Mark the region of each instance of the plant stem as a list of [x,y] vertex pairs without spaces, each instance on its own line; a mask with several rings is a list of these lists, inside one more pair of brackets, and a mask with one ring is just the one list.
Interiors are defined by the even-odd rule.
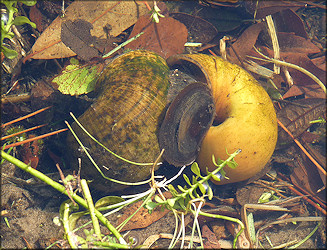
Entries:
[[62,219],[64,230],[65,230],[67,239],[69,244],[71,248],[75,249],[77,248],[77,244],[76,246],[74,238],[75,237],[77,236],[70,230],[69,223],[70,204],[69,203],[65,203],[65,205],[63,215],[63,219]]
[[131,42],[135,40],[139,37],[144,34],[144,32],[140,32],[140,33],[129,39],[118,46],[109,52],[105,55],[104,54],[103,58],[106,58],[110,56],[120,49],[125,46]]
[[[32,167],[27,165],[14,157],[8,154],[1,150],[1,157],[15,165],[21,169],[39,179],[47,184],[51,186],[60,192],[68,196],[68,194],[64,186],[54,181],[50,178],[37,170],[32,168]],[[123,237],[121,235],[116,228],[112,226],[108,220],[97,210],[95,208],[95,214],[100,221],[109,229],[118,240],[121,244],[127,244]],[[87,202],[81,197],[76,194],[72,194],[72,198],[78,203],[87,209],[88,207]]]
[[86,181],[87,180],[83,179],[81,181],[81,185],[85,199],[87,203],[89,212],[93,225],[95,234],[96,234],[99,240],[101,240],[102,239],[101,234],[101,232],[98,220],[95,214],[95,209],[91,194]]

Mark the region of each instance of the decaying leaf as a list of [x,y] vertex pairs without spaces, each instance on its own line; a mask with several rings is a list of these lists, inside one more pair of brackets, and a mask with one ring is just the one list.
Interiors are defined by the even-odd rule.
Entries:
[[130,34],[130,38],[136,35],[141,32],[144,32],[144,34],[136,40],[127,45],[126,48],[133,49],[145,49],[156,52],[164,58],[167,58],[172,55],[184,52],[184,45],[187,40],[188,32],[184,24],[181,23],[173,18],[169,17],[160,18],[159,23],[155,23],[150,19],[150,15],[146,15],[139,18],[133,29],[132,33]]
[[96,37],[91,35],[91,30],[93,29],[93,25],[90,23],[80,19],[73,21],[69,20],[65,21],[62,25],[61,36],[61,41],[68,47],[83,59],[83,60],[88,61],[93,58],[99,56],[99,52],[95,47],[94,49],[94,44],[96,44]]
[[[289,104],[276,113],[278,118],[293,135],[296,138],[302,134],[305,131],[312,125],[310,121],[318,119],[320,117],[325,117],[326,112],[325,103],[325,99],[316,99],[310,98],[312,99],[306,99],[296,100]],[[281,128],[279,128],[278,137],[278,143],[282,144],[293,141],[292,140],[289,135]]]
[[95,83],[99,75],[99,71],[100,73],[103,68],[103,64],[89,65],[70,64],[63,70],[61,74],[52,80],[52,83],[58,84],[58,89],[61,93],[65,94],[74,95],[79,95],[88,93],[94,90]]
[[[62,23],[69,20],[73,21],[79,19],[83,20],[92,24],[93,28],[91,31],[91,35],[99,38],[107,38],[109,35],[114,37],[118,35],[123,31],[135,23],[140,16],[148,13],[148,10],[145,4],[134,1],[75,1],[66,9],[66,13],[64,17],[57,17],[45,31],[41,35],[37,40],[32,48],[31,53],[27,58],[40,59],[49,59],[70,57],[76,55],[72,50],[62,43],[61,38],[61,31]],[[150,7],[153,3],[149,2]]]
[[232,46],[232,48],[228,48],[227,51],[229,55],[229,61],[234,62],[232,63],[240,64],[240,58],[242,62],[245,58],[245,56],[249,54],[256,42],[259,34],[265,26],[264,27],[264,23],[258,23],[252,25],[243,32],[242,34]]
[[300,53],[309,54],[319,53],[320,49],[309,40],[302,37],[294,34],[295,33],[277,32],[277,36],[279,41],[281,52],[296,52]]
[[218,32],[216,28],[209,22],[197,16],[190,15],[185,13],[170,13],[170,16],[174,18],[182,23],[187,27],[188,31],[192,36],[192,41],[195,42],[207,43],[211,41],[217,34]]
[[291,9],[286,9],[284,10],[273,14],[273,19],[277,29],[280,32],[293,33],[298,36],[300,36],[306,39],[308,39],[309,38],[307,33],[304,27],[304,24],[301,18]]
[[312,83],[314,84],[309,84],[304,86],[298,85],[293,85],[283,96],[284,99],[292,97],[301,96],[303,95],[306,98],[310,98],[308,99],[315,98],[325,98],[326,96],[326,95],[321,88],[317,83]]
[[259,1],[254,0],[250,1],[245,1],[244,3],[247,10],[252,14],[256,14],[256,18],[258,19],[266,17],[267,15],[271,15],[278,12],[282,11],[286,9],[291,9],[295,11],[300,8],[305,6],[306,3],[299,2],[295,1]]
[[[133,229],[144,228],[150,225],[161,218],[167,214],[167,213],[171,211],[167,209],[163,210],[159,208],[154,209],[151,214],[150,214],[146,208],[142,207],[128,223],[123,227],[122,231],[133,230]],[[139,202],[133,204],[124,209],[123,214],[118,220],[117,223],[116,221],[117,226],[127,219],[130,215],[131,215],[142,205],[143,201],[139,201]]]
[[[317,168],[312,162],[312,161],[308,159],[304,153],[302,151],[302,158],[298,159],[292,174],[290,176],[292,183],[300,187],[305,190],[319,199],[319,197],[324,204],[326,201],[326,189],[322,189],[326,184],[326,176],[322,175],[321,177],[320,172]],[[322,190],[321,192],[317,192],[320,188]]]

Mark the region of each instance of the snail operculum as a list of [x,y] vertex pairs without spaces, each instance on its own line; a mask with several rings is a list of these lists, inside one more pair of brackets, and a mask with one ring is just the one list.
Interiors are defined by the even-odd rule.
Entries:
[[[215,106],[211,91],[207,85],[197,81],[188,76],[185,76],[180,85],[182,89],[173,99],[168,108],[163,122],[160,128],[158,137],[159,141],[159,145],[161,149],[165,149],[163,156],[164,159],[169,163],[176,166],[181,166],[191,164],[196,158],[199,151],[202,140],[212,124],[214,119],[215,111]],[[171,89],[176,87],[172,85],[168,93],[168,95],[175,91]],[[178,74],[184,74],[186,73],[180,72]],[[168,97],[168,99],[172,99],[172,97]]]

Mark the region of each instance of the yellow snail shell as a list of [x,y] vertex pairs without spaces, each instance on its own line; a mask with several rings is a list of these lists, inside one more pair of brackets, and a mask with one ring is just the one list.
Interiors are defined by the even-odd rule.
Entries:
[[217,159],[227,160],[228,156],[227,152],[232,153],[239,149],[243,151],[234,158],[238,166],[234,169],[227,166],[223,168],[228,178],[215,183],[219,185],[224,184],[237,182],[245,180],[255,175],[261,171],[269,160],[274,151],[277,140],[277,119],[273,104],[270,98],[266,92],[248,72],[236,65],[228,62],[218,57],[201,54],[193,54],[191,55],[178,55],[170,57],[167,61],[170,66],[175,65],[182,65],[190,69],[199,80],[208,84],[212,91],[215,104],[216,114],[214,125],[210,128],[203,140],[197,160],[202,171],[206,174],[206,167],[212,172],[216,167],[212,161],[212,154]]

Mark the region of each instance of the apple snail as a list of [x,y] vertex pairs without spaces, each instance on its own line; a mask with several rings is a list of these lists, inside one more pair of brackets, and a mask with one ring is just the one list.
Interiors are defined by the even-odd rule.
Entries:
[[[258,173],[268,161],[274,150],[277,139],[277,126],[275,110],[269,96],[250,74],[241,68],[220,58],[201,54],[172,56],[166,61],[153,52],[142,50],[134,50],[121,55],[108,64],[100,76],[96,84],[98,98],[78,119],[87,130],[104,145],[117,154],[135,162],[154,162],[161,149],[166,148],[163,158],[173,165],[178,166],[189,164],[196,160],[204,173],[207,166],[212,171],[215,167],[212,162],[212,155],[223,160],[228,157],[227,152],[231,153],[238,149],[243,150],[235,159],[239,166],[235,169],[223,168],[229,178],[216,184],[242,181]],[[149,177],[152,166],[131,165],[110,154],[90,138],[74,123],[72,127],[78,136],[102,170],[109,177],[123,181],[136,182]],[[81,151],[72,135],[68,135],[69,153],[76,161],[76,157],[82,157],[82,174],[93,180],[93,184],[96,188],[107,192],[121,189],[125,186],[105,180]],[[195,80],[185,86],[180,92],[175,94],[172,101],[168,103],[167,98],[170,86],[168,65],[172,68],[176,67],[187,68]]]

